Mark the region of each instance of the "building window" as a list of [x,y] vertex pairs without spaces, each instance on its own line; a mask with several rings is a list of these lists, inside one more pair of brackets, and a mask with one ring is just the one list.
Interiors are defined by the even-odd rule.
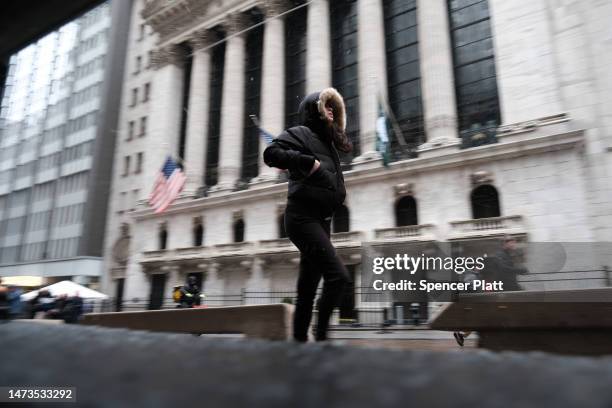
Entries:
[[199,247],[203,245],[203,240],[204,230],[201,217],[196,217],[198,218],[194,218],[193,235],[193,246],[195,247]]
[[139,35],[137,40],[139,41],[143,40],[146,33],[146,27],[145,23],[141,23],[139,26]]
[[481,185],[473,190],[471,194],[471,202],[473,219],[496,217],[502,216],[501,215],[498,192],[494,186],[490,185]]
[[152,64],[153,52],[154,51],[150,50],[147,53],[147,63],[146,68],[150,68]]
[[167,249],[167,241],[168,237],[167,226],[164,222],[160,226],[158,234],[158,245],[159,250],[163,250]]
[[[422,106],[419,58],[416,0],[389,0],[384,2],[385,36],[388,86],[389,112],[391,120],[395,122],[394,129],[401,130],[400,136],[390,131],[390,140],[391,160],[397,160],[408,157],[415,157],[416,148],[424,142],[423,110]],[[402,138],[407,146],[403,147],[398,138]]]
[[411,196],[404,196],[397,201],[395,205],[395,209],[396,227],[408,226],[413,225],[418,225],[417,210],[417,204],[415,199]]
[[140,122],[140,130],[139,137],[143,137],[146,135],[147,125],[147,117],[141,117]]
[[449,19],[453,52],[455,84],[459,130],[462,136],[474,132],[479,133],[478,129],[485,128],[495,128],[501,122],[494,56],[494,50],[488,4],[487,0],[449,0]]
[[58,193],[62,195],[72,193],[78,191],[82,191],[86,189],[88,180],[88,171],[83,171],[85,172],[78,173],[68,176],[61,178],[58,183]]
[[238,243],[239,242],[244,242],[245,226],[245,224],[242,218],[240,218],[234,222],[233,229],[233,234],[234,242]]
[[18,246],[14,246],[10,247],[7,247],[1,248],[1,255],[0,260],[1,258],[2,263],[15,263],[17,260]]
[[133,139],[134,133],[135,124],[134,121],[130,121],[128,124],[128,135],[127,140],[129,141]]
[[150,96],[150,83],[146,83],[144,86],[143,98],[143,102],[147,102],[149,100]]
[[121,192],[119,196],[119,200],[118,211],[116,211],[120,214],[122,214],[125,210],[127,206],[127,192]]
[[132,98],[131,105],[129,106],[133,107],[136,106],[136,105],[138,101],[138,88],[134,88],[133,90],[132,88]]
[[211,60],[210,94],[209,113],[208,136],[206,158],[206,164],[205,185],[210,186],[217,184],[218,178],[219,147],[220,135],[220,127],[222,91],[224,76],[225,41],[213,48]]
[[136,59],[135,64],[134,75],[138,74],[140,71],[141,70],[142,58],[141,56],[137,56]]
[[299,104],[305,96],[307,40],[306,32],[307,24],[307,11],[306,6],[292,12],[285,17],[285,123],[285,127],[292,127],[300,124],[298,112]]
[[284,222],[284,213],[279,215],[277,220],[278,224],[278,228],[279,238],[285,238],[288,236],[287,235]]
[[[260,106],[261,76],[262,69],[261,69],[263,45],[263,26],[261,25],[249,30],[247,35],[246,42],[245,80],[244,115],[244,126],[242,156],[241,179],[243,182],[247,182],[258,175],[259,161],[259,130],[249,116],[254,115],[259,116]],[[258,18],[253,20],[251,24],[256,24],[260,22],[262,18]]]
[[131,157],[129,156],[125,156],[124,159],[124,164],[123,175],[124,177],[128,176],[130,169],[130,165]]
[[[357,1],[351,0],[336,0],[330,3],[331,7],[330,12],[332,47],[332,84],[342,95],[346,104],[347,124],[346,132],[353,144],[353,157],[360,155],[359,136],[359,98],[357,32]],[[341,153],[342,162],[350,162],[351,158],[349,154]],[[367,97],[376,97],[372,94]]]
[[137,155],[135,173],[137,174],[141,173],[142,169],[143,161],[143,152],[138,152]]
[[341,205],[335,213],[332,221],[332,229],[334,233],[343,232],[350,232],[350,223],[349,210],[345,205]]
[[22,217],[18,217],[9,219],[6,222],[6,229],[5,234],[8,235],[20,235],[23,228],[23,222],[25,221],[25,217],[23,215]]
[[181,111],[179,135],[178,157],[185,157],[185,151],[187,132],[187,125],[189,109],[189,102],[191,86],[191,74],[193,63],[193,50],[186,42],[181,45],[183,67],[182,72],[183,80],[182,78],[181,103]]

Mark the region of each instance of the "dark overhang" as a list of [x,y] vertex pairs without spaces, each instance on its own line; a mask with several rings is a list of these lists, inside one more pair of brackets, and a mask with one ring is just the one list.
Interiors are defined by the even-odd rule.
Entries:
[[0,56],[4,61],[11,55],[52,31],[79,16],[88,10],[103,2],[102,0],[10,0],[1,2],[0,7]]

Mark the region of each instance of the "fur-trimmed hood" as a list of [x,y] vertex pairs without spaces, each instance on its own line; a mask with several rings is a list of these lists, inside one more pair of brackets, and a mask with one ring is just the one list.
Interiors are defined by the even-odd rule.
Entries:
[[319,97],[318,105],[317,106],[319,111],[322,116],[325,116],[324,108],[328,103],[332,106],[334,114],[334,121],[343,132],[346,128],[346,111],[344,102],[343,98],[338,91],[334,88],[326,88],[320,92]]
[[309,127],[317,133],[322,126],[324,121],[325,113],[324,108],[327,104],[331,104],[334,114],[334,122],[343,132],[346,127],[346,111],[343,98],[336,88],[326,88],[319,92],[312,93],[305,97],[301,103],[299,108],[299,112],[302,124]]

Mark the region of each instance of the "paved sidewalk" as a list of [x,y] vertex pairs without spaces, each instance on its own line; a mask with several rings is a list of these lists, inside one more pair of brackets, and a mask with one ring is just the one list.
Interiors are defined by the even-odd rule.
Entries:
[[0,326],[0,386],[73,386],[77,388],[77,406],[94,407],[180,407],[184,406],[269,408],[334,407],[426,407],[430,408],[443,407],[612,407],[612,357],[600,358],[569,357],[538,353],[496,353],[480,350],[461,352],[374,349],[341,345],[301,344],[240,339],[202,338],[186,335],[67,325],[51,325],[11,322]]
[[369,330],[357,330],[346,329],[330,331],[330,336],[335,344],[343,344],[375,348],[383,348],[407,350],[453,351],[474,350],[477,346],[477,333],[471,334],[466,340],[463,348],[458,345],[453,336],[452,332],[427,330],[428,329],[413,329],[407,330],[403,329]]

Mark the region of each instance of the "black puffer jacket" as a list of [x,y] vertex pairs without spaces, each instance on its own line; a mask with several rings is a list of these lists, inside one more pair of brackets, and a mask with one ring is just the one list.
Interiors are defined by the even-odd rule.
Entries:
[[[281,133],[264,151],[264,161],[268,166],[289,170],[288,202],[307,208],[317,208],[319,213],[330,216],[344,201],[346,193],[338,152],[331,140],[330,134],[331,130],[322,119],[324,105],[331,102],[334,106],[334,121],[343,128],[345,123],[345,112],[344,103],[339,93],[334,88],[327,88],[321,92],[310,94],[301,103],[299,112],[303,125],[290,128]],[[309,175],[315,160],[319,160],[320,166],[313,174]]]

